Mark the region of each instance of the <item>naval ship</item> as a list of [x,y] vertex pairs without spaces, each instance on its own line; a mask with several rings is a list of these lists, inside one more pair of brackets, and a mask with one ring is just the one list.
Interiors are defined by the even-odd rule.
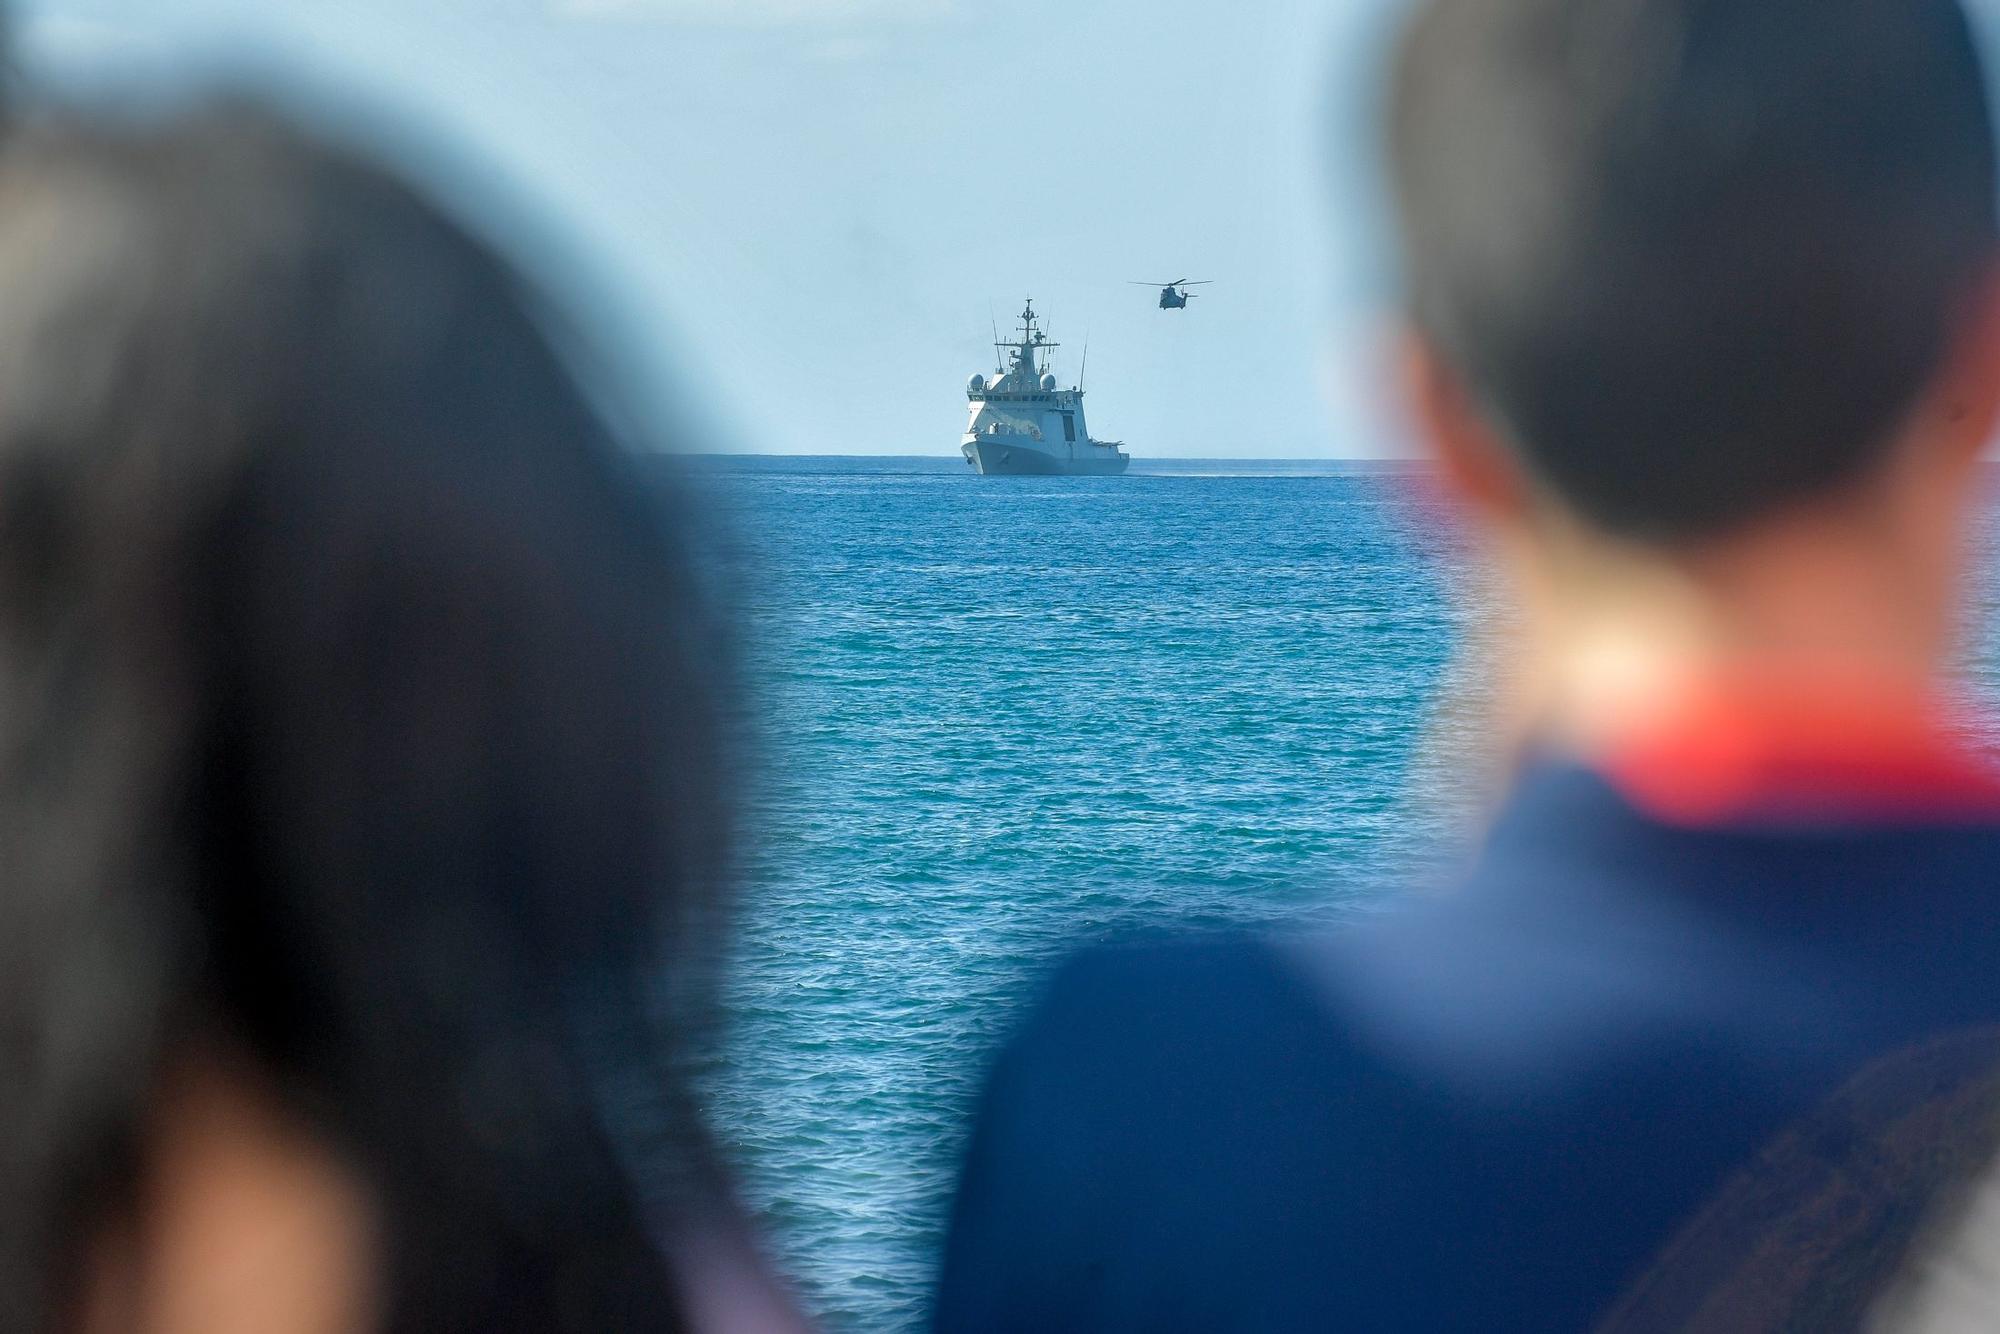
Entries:
[[1117,442],[1091,440],[1085,426],[1081,386],[1061,390],[1049,369],[1051,352],[1058,346],[1039,329],[1030,299],[1020,316],[1021,324],[1015,341],[994,343],[1003,367],[990,377],[974,373],[967,383],[970,415],[960,449],[968,463],[984,475],[1115,475],[1125,472],[1130,461]]

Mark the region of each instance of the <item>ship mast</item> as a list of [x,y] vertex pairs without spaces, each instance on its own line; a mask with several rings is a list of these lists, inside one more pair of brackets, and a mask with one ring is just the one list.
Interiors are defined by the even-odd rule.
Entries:
[[996,350],[1012,354],[1012,365],[1003,364],[1003,370],[1022,373],[1028,382],[1024,387],[1030,389],[1035,388],[1044,372],[1040,353],[1051,351],[1060,345],[1050,340],[1038,329],[1031,296],[1026,301],[1019,318],[1021,322],[1016,342],[1003,344],[996,342]]

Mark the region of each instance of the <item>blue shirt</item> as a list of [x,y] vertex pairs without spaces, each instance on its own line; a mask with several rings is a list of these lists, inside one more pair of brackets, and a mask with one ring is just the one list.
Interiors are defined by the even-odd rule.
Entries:
[[1788,818],[1696,829],[1655,818],[1593,771],[1551,763],[1523,778],[1467,882],[1456,892],[1321,939],[1200,938],[1091,953],[1068,963],[997,1064],[978,1114],[951,1223],[936,1311],[939,1330],[1549,1330],[1682,1328],[1703,1310],[1757,1311],[1748,1328],[1851,1328],[1903,1268],[1938,1201],[1991,1158],[2000,1121],[2000,819],[1959,806],[1934,818],[1903,810],[1892,820]]

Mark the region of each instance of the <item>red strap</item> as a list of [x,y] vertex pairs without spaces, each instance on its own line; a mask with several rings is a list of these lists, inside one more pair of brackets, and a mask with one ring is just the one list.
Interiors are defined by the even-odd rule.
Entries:
[[1636,727],[1611,748],[1599,767],[1630,800],[1655,817],[1676,824],[1704,826],[1774,818],[1853,819],[2000,818],[2000,772],[1973,750],[1948,710],[1927,693],[1824,674],[1796,674],[1705,682]]

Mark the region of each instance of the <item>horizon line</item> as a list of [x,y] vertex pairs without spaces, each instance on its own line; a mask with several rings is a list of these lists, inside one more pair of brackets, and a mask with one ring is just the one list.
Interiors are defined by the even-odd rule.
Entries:
[[[1281,454],[1246,456],[1149,454],[1132,456],[1132,463],[1155,462],[1354,462],[1377,463],[1434,463],[1434,459],[1426,456],[1340,455],[1301,455]],[[916,453],[856,453],[724,450],[662,450],[656,452],[675,453],[689,458],[856,459],[958,461],[956,454]]]

